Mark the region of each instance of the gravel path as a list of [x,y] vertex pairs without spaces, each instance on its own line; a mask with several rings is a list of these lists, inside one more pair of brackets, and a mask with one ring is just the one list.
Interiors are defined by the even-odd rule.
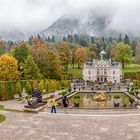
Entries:
[[5,114],[7,117],[6,121],[0,124],[0,140],[139,140],[140,138],[140,112],[136,110],[118,111],[117,112],[112,110],[94,111],[74,111],[68,112],[71,114],[66,115],[61,113],[62,111],[63,110],[57,111],[60,113],[54,114],[47,113],[51,110],[47,110],[46,112],[42,112],[37,114],[27,113],[20,113],[12,112],[0,111],[1,114]]

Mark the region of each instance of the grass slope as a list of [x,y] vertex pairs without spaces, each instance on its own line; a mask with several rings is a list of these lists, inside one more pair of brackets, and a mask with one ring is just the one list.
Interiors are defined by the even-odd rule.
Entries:
[[136,72],[140,71],[140,65],[136,64],[129,64],[128,66],[127,64],[123,70],[123,72]]
[[0,123],[4,121],[5,121],[6,118],[7,117],[1,114],[0,115]]

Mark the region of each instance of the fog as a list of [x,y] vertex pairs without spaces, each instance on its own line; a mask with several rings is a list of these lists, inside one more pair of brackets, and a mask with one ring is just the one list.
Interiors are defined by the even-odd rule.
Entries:
[[140,35],[140,1],[138,0],[0,0],[0,30],[2,30],[6,28],[10,28],[15,27],[26,34],[27,33],[32,33],[39,32],[45,29],[50,26],[53,22],[59,18],[64,15],[68,15],[72,17],[77,16],[84,19],[89,12],[92,11],[98,15],[108,15],[111,17],[111,21],[109,25],[108,24],[108,28],[115,30],[133,34],[138,35]]

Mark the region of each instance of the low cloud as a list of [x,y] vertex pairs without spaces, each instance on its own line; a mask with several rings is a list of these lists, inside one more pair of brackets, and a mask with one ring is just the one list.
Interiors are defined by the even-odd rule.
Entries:
[[46,28],[50,25],[56,20],[60,17],[64,15],[78,16],[83,18],[84,19],[89,12],[90,11],[94,11],[95,14],[100,15],[109,15],[111,18],[111,22],[108,27],[114,30],[130,33],[137,35],[140,35],[140,15],[139,17],[140,9],[140,1],[138,0],[0,0],[0,29],[6,27],[11,27],[13,26],[19,29],[25,33],[31,33],[38,32]]

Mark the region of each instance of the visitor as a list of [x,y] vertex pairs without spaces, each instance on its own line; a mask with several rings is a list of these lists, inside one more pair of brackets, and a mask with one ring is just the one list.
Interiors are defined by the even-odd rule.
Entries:
[[56,113],[56,102],[54,96],[55,98],[55,95],[51,95],[51,101],[50,99],[51,107],[51,113]]
[[79,86],[79,93],[81,89],[80,88]]
[[67,111],[68,107],[68,100],[66,94],[63,98],[62,102],[63,104],[65,114],[68,114],[68,109]]

